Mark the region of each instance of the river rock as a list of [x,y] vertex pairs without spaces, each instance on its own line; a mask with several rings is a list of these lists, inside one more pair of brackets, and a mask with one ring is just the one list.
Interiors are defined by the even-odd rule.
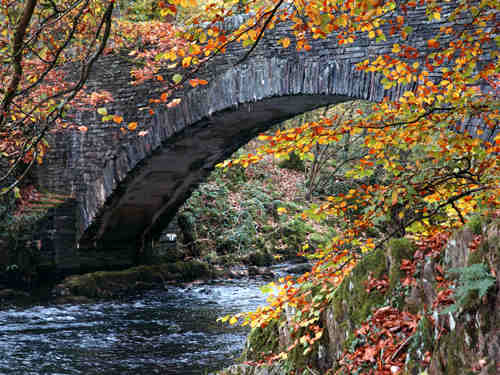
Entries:
[[249,266],[248,269],[248,276],[253,277],[257,276],[261,276],[265,278],[274,278],[275,276],[273,272],[271,271],[269,267],[261,267]]
[[3,289],[1,290],[0,291],[0,300],[7,300],[19,298],[29,297],[29,293],[23,291],[11,289]]
[[195,280],[201,277],[210,277],[210,271],[206,265],[197,261],[191,261],[189,262],[179,262],[154,265],[143,265],[120,271],[103,271],[79,275],[75,275],[67,277],[59,284],[54,287],[53,291],[53,295],[61,297],[71,296],[84,296],[90,298],[111,297],[125,294],[157,286],[164,286],[170,283],[178,283],[181,281],[186,281]]
[[292,274],[302,274],[306,272],[310,272],[312,269],[312,265],[309,263],[301,263],[303,264],[298,264],[287,268],[286,267],[285,272]]
[[67,296],[63,296],[56,298],[55,303],[58,304],[86,304],[91,303],[94,301],[93,300],[84,296],[77,296],[69,295]]

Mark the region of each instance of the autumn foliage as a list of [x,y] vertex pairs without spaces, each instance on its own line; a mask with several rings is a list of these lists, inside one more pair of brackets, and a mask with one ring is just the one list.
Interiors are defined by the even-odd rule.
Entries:
[[[302,333],[293,344],[307,354],[322,336],[319,316],[329,304],[336,288],[364,255],[382,246],[392,237],[408,236],[418,241],[433,241],[466,223],[472,213],[494,212],[500,203],[499,156],[500,151],[499,118],[499,69],[498,2],[493,0],[448,2],[429,0],[347,0],[283,0],[215,1],[175,0],[154,2],[156,19],[146,23],[120,19],[112,29],[113,1],[82,0],[70,1],[2,0],[0,19],[0,101],[0,154],[9,161],[10,168],[1,178],[7,180],[17,166],[41,161],[47,147],[43,140],[47,132],[66,122],[63,115],[68,107],[97,109],[103,120],[113,122],[126,131],[134,131],[141,125],[107,112],[102,103],[113,100],[105,93],[84,94],[81,90],[94,60],[105,52],[128,48],[130,58],[142,64],[131,72],[131,81],[136,84],[151,80],[165,83],[163,92],[149,100],[152,105],[176,106],[181,99],[170,99],[174,90],[184,85],[195,87],[210,82],[197,76],[198,71],[235,42],[247,48],[240,61],[247,59],[264,34],[280,23],[288,25],[294,37],[283,37],[276,42],[283,47],[308,52],[311,48],[311,41],[333,35],[339,46],[349,46],[362,35],[376,43],[398,38],[389,52],[361,62],[356,66],[359,71],[379,74],[384,89],[413,86],[396,99],[386,98],[358,117],[345,119],[325,117],[260,139],[269,141],[255,154],[224,162],[222,167],[255,163],[270,155],[280,157],[293,152],[307,159],[316,145],[334,144],[349,135],[363,138],[367,153],[355,162],[344,176],[360,183],[343,193],[326,197],[301,215],[318,220],[335,218],[342,231],[328,246],[318,249],[300,249],[316,260],[313,270],[296,279],[288,277],[280,280],[279,291],[266,306],[254,312],[222,319],[262,327],[283,316],[286,305],[296,309],[295,330]],[[349,371],[365,362],[372,363],[380,374],[390,373],[392,366],[399,366],[404,357],[405,340],[412,335],[419,317],[393,309],[380,309],[373,315],[370,325],[361,327],[356,334],[368,337],[365,348],[344,357],[344,364]],[[437,34],[427,38],[425,50],[412,45],[414,29],[407,23],[407,13],[418,8],[424,10],[426,23],[442,22]],[[236,30],[225,30],[221,25],[234,13],[248,13],[247,21]],[[78,77],[70,77],[63,67],[69,63],[79,63]],[[437,303],[452,304],[451,293],[444,289]],[[384,290],[384,281],[372,281],[368,288]],[[408,263],[406,282],[411,283],[412,264]],[[182,69],[171,75],[161,73],[165,69]],[[270,359],[284,359],[288,354],[280,353]],[[1,183],[8,191],[13,185]]]
[[[285,305],[297,309],[295,332],[302,332],[288,351],[298,346],[307,354],[322,335],[318,317],[329,304],[336,287],[365,254],[383,246],[389,238],[407,235],[417,241],[434,241],[466,223],[472,214],[494,212],[499,206],[499,166],[500,136],[498,132],[498,91],[499,69],[497,3],[471,1],[459,2],[450,12],[442,13],[443,3],[431,1],[413,2],[370,1],[352,2],[295,2],[293,7],[281,7],[280,1],[260,10],[240,31],[253,26],[253,32],[235,38],[245,45],[258,43],[261,33],[279,22],[289,22],[297,40],[282,39],[278,42],[285,48],[309,49],[309,40],[335,32],[340,45],[352,44],[361,32],[375,41],[386,41],[383,26],[388,24],[391,36],[399,35],[399,42],[393,44],[391,53],[366,60],[356,66],[360,71],[379,73],[385,90],[400,85],[414,84],[414,89],[404,91],[400,98],[375,103],[371,112],[360,117],[339,122],[337,118],[324,118],[270,135],[261,136],[267,143],[255,154],[226,161],[219,166],[227,168],[237,164],[244,166],[257,162],[270,154],[279,158],[293,152],[310,159],[316,145],[336,143],[346,136],[362,135],[368,152],[346,173],[346,177],[359,181],[382,173],[370,183],[360,183],[346,193],[325,197],[323,202],[304,212],[302,216],[321,220],[334,217],[342,223],[342,233],[325,248],[315,249],[308,255],[317,260],[312,272],[295,279],[282,279],[279,294],[271,299],[269,306],[248,314],[232,317],[231,321],[263,327],[272,319],[283,317]],[[363,362],[372,362],[372,373],[382,374],[391,373],[391,365],[400,370],[405,340],[411,336],[418,318],[405,312],[383,309],[374,314],[370,327],[379,327],[375,338],[367,326],[357,333],[368,335],[373,345],[345,357],[345,369],[351,372]],[[423,51],[410,44],[412,29],[406,22],[405,13],[418,6],[425,6],[428,22],[438,22],[446,18],[449,22],[427,41],[428,50]],[[451,289],[445,287],[439,294],[434,307],[453,304]],[[412,263],[406,263],[408,275],[402,282],[411,285]],[[369,287],[384,290],[384,280],[372,283]],[[473,14],[466,28],[458,20]],[[398,329],[397,345],[383,343],[395,340],[391,333]],[[286,359],[288,354],[284,351],[270,359]],[[486,58],[484,49],[488,46],[494,51]]]

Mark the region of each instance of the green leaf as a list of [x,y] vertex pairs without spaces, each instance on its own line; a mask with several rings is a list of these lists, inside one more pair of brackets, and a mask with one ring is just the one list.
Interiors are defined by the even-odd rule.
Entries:
[[15,198],[20,199],[21,197],[20,191],[19,187],[14,187],[13,189],[15,197]]
[[404,27],[403,30],[403,31],[409,35],[413,30],[414,29],[410,26],[406,26],[408,27]]
[[172,81],[176,84],[178,84],[182,79],[183,78],[182,75],[178,74],[176,74],[172,77]]
[[247,39],[243,41],[242,45],[243,47],[247,47],[253,44],[255,42],[250,39]]

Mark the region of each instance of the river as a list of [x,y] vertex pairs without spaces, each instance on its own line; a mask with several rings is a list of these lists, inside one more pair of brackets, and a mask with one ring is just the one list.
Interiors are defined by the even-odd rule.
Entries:
[[241,354],[248,331],[240,327],[230,327],[216,322],[216,318],[226,314],[252,310],[265,303],[266,296],[260,292],[259,287],[264,281],[244,279],[186,286],[169,286],[165,289],[152,290],[124,298],[88,304],[55,305],[48,303],[24,307],[9,307],[0,311],[0,374],[121,374],[180,374],[184,375],[205,374],[229,365]]

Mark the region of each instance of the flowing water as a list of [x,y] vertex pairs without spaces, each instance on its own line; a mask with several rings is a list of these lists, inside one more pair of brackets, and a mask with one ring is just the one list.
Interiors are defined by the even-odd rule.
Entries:
[[216,318],[226,314],[252,310],[265,303],[265,297],[257,287],[263,282],[240,280],[196,285],[189,287],[168,286],[166,290],[153,290],[134,296],[110,301],[78,305],[53,305],[49,304],[20,308],[14,307],[0,311],[0,374],[167,374],[204,374],[231,364],[241,353],[248,331],[241,328],[232,328],[216,322]]

